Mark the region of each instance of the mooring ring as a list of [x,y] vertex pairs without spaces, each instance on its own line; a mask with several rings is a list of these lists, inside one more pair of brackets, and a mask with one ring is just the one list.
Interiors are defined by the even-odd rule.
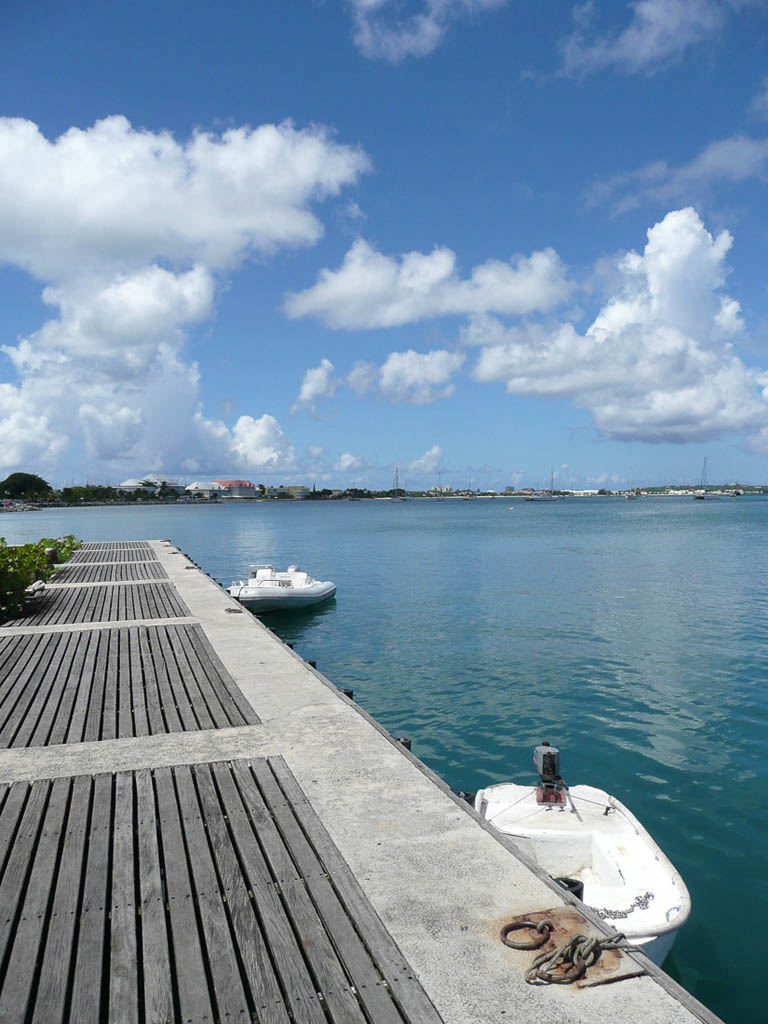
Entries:
[[[501,929],[500,936],[502,942],[510,948],[527,951],[538,949],[547,942],[554,927],[553,923],[547,919],[537,922],[527,920],[520,922],[512,922],[507,924]],[[510,933],[525,928],[533,929],[538,933],[531,941],[523,942],[516,942],[508,938]]]

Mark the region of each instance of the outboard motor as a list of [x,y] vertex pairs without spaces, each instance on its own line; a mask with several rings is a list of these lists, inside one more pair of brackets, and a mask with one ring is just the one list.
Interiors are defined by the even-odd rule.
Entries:
[[558,804],[565,804],[564,790],[566,787],[560,775],[560,756],[558,748],[552,747],[547,740],[535,747],[533,760],[535,768],[541,780],[536,793],[537,803]]

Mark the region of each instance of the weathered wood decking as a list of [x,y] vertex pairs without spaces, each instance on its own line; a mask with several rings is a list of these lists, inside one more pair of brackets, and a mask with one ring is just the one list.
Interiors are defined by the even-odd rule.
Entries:
[[270,758],[16,783],[0,792],[0,838],[4,851],[0,903],[3,908],[0,949],[5,967],[0,1003],[0,1019],[63,1021],[262,1021],[266,1024],[286,1024],[290,1021],[400,1024],[440,1020],[395,944],[381,924],[281,758]]
[[[574,912],[572,900],[485,825],[382,729],[232,601],[167,541],[86,543],[21,619],[0,628],[0,1022],[47,1022],[339,1024],[485,1024],[563,1020],[586,1024],[609,1018],[641,1024],[686,1024],[717,1019],[641,958],[621,953],[591,988],[539,988],[522,980],[531,957],[500,945],[499,924],[518,914]],[[602,935],[600,919],[575,916],[586,933]]]

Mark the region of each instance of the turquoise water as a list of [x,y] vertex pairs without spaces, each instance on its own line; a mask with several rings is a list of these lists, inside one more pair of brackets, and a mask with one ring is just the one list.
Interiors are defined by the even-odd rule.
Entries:
[[271,616],[268,623],[338,685],[355,689],[355,699],[394,734],[411,737],[414,752],[456,789],[471,790],[502,779],[531,780],[531,747],[545,738],[560,747],[565,780],[601,786],[627,803],[678,867],[692,894],[693,912],[664,968],[727,1022],[762,1019],[763,922],[768,918],[766,885],[768,758],[768,500],[745,497],[706,502],[683,499],[572,499],[548,505],[509,500],[308,503],[57,510],[0,516],[0,531],[11,543],[71,532],[86,540],[169,537],[221,583],[243,575],[248,562],[298,563],[318,578],[338,583],[337,600],[297,617]]

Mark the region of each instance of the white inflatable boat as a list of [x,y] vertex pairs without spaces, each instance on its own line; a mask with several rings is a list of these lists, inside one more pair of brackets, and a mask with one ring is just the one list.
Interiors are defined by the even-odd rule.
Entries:
[[286,572],[276,572],[272,565],[250,565],[248,581],[233,581],[226,591],[256,615],[264,612],[290,610],[306,608],[333,597],[336,592],[336,585],[329,581],[317,581],[294,565],[289,566]]

